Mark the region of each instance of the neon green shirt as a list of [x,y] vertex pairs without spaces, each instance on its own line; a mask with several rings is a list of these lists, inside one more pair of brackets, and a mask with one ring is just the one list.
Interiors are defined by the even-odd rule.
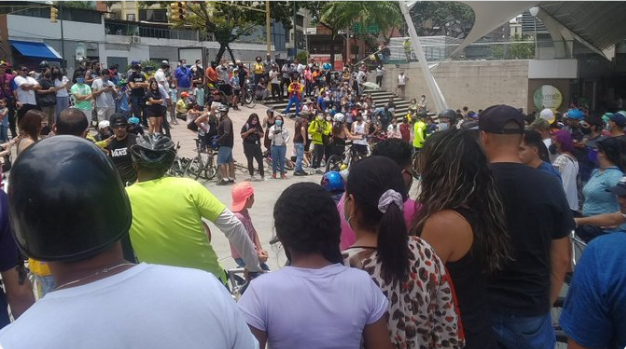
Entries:
[[151,181],[138,182],[127,188],[132,210],[132,225],[130,231],[131,242],[138,259],[143,262],[200,269],[211,273],[223,281],[226,277],[204,229],[201,218],[205,218],[214,222],[225,209],[225,205],[203,186],[194,180],[183,178],[162,177]]
[[414,133],[413,146],[416,148],[421,149],[423,146],[425,139],[426,124],[423,121],[419,120],[414,124]]

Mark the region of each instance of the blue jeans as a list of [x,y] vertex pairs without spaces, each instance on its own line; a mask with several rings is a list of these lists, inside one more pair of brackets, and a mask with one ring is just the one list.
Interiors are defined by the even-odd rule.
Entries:
[[295,115],[297,116],[299,115],[300,107],[300,99],[296,96],[295,95],[291,97],[290,96],[288,104],[284,112],[284,114],[288,114],[290,109],[291,109],[292,104],[295,103],[296,105],[296,110]]
[[[236,258],[234,259],[239,268],[245,268],[245,263],[242,258]],[[268,271],[270,270],[266,263],[260,263],[261,270]]]
[[0,125],[0,142],[5,143],[9,141],[8,136],[8,126]]
[[554,349],[556,342],[555,333],[552,324],[551,313],[545,315],[534,317],[519,317],[511,315],[505,315],[492,313],[491,317],[493,329],[500,348],[513,349]]
[[225,165],[229,164],[233,162],[232,151],[232,147],[220,146],[217,157],[217,164],[220,165]]
[[279,146],[271,145],[272,167],[272,171],[275,175],[279,169],[281,174],[285,173],[284,169],[285,163],[286,150],[286,146]]
[[296,162],[294,171],[295,173],[302,172],[303,172],[302,161],[303,163],[304,151],[304,144],[302,143],[294,143],[294,148],[296,152]]

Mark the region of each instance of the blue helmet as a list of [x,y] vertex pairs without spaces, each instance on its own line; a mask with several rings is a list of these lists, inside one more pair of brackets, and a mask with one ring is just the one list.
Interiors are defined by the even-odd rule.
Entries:
[[345,190],[344,186],[344,182],[339,172],[331,171],[324,174],[321,181],[321,185],[326,191],[331,192],[342,192]]
[[322,67],[323,67],[324,70],[330,70],[332,69],[332,65],[329,63],[324,63]]
[[128,122],[133,125],[138,125],[140,121],[138,117],[133,116],[128,119]]
[[576,109],[570,109],[566,114],[566,118],[578,120],[582,120],[584,117],[583,113],[580,110]]

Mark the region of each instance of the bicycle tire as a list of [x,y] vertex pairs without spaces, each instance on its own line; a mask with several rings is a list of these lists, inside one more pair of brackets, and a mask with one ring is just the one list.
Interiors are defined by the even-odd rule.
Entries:
[[342,157],[338,155],[331,155],[326,163],[326,172],[334,171],[339,172],[341,168],[341,164],[343,163]]
[[295,166],[293,162],[291,160],[287,159],[285,159],[285,169],[286,169],[290,171],[294,170]]
[[187,170],[187,174],[192,178],[196,180],[200,177],[200,172],[202,172],[201,165],[200,161],[197,156],[193,158],[192,158],[190,162],[189,166]]
[[207,165],[205,166],[205,170],[206,178],[209,180],[213,179],[217,174],[217,167],[214,160],[214,155],[210,155],[207,161]]
[[256,105],[256,100],[254,95],[249,91],[248,91],[246,92],[245,92],[243,100],[244,101],[244,105],[249,108],[254,108]]

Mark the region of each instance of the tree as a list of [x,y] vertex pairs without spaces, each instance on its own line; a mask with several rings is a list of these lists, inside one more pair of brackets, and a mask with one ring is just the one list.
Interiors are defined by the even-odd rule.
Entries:
[[411,10],[411,16],[416,27],[417,34],[421,36],[430,36],[443,34],[449,36],[459,38],[464,38],[468,35],[474,24],[475,18],[474,13],[470,6],[459,2],[435,1],[418,1]]
[[[215,61],[220,61],[225,52],[229,53],[230,58],[234,63],[235,57],[229,45],[242,36],[250,33],[255,26],[265,24],[265,3],[260,1],[192,1],[186,3],[186,12],[184,20],[177,20],[173,22],[174,27],[187,27],[204,32],[206,38],[213,34],[220,45]],[[270,1],[270,16],[277,23],[281,23],[288,30],[292,28],[290,6],[287,1]],[[142,2],[142,6],[149,6],[157,2]],[[159,2],[162,7],[167,7],[169,2]]]

